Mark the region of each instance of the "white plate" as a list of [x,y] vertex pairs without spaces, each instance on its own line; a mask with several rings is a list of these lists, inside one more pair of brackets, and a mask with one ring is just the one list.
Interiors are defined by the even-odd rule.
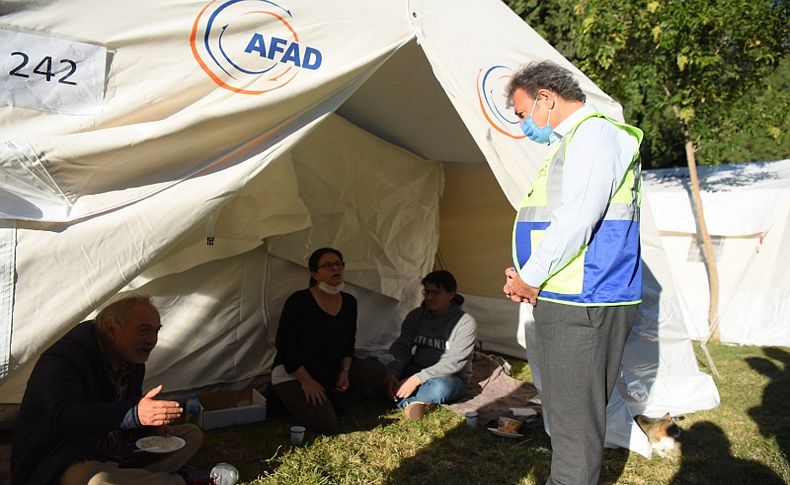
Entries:
[[525,435],[518,433],[508,433],[500,431],[496,428],[492,428],[490,427],[488,428],[487,428],[490,432],[497,436],[509,438],[515,438],[522,437]]
[[185,446],[185,440],[176,436],[165,437],[161,436],[147,436],[136,441],[137,448],[143,451],[154,453],[169,453],[180,449]]

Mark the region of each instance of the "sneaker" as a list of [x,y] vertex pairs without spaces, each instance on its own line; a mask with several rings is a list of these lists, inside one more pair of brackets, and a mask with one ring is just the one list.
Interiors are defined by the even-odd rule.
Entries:
[[432,404],[418,401],[408,403],[404,411],[407,418],[412,421],[416,421],[421,419],[424,415],[432,411],[436,407]]

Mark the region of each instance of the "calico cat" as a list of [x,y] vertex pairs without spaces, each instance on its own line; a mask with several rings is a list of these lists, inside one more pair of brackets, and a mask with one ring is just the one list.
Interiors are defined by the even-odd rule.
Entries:
[[660,456],[674,459],[677,451],[676,442],[676,438],[681,434],[681,428],[675,423],[683,417],[674,418],[667,412],[662,418],[652,418],[642,415],[638,415],[634,418],[638,425],[648,437],[654,451]]

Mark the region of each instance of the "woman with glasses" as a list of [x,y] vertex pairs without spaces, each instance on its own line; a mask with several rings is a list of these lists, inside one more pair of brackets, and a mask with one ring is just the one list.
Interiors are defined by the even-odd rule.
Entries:
[[390,373],[387,382],[388,395],[406,415],[410,420],[418,420],[435,405],[457,400],[465,394],[467,382],[471,376],[471,364],[476,338],[476,320],[461,308],[464,298],[456,292],[457,286],[455,278],[450,272],[442,270],[430,273],[422,279],[424,300],[422,305],[409,313],[402,324],[401,334],[391,346],[390,351],[393,359],[388,365]]
[[384,381],[387,369],[375,360],[353,360],[357,319],[357,302],[353,296],[343,291],[345,262],[340,251],[333,248],[322,248],[313,252],[308,261],[310,276],[309,288],[294,292],[286,301],[281,314],[276,340],[277,354],[273,363],[272,376],[273,389],[288,411],[298,423],[317,433],[330,434],[337,430],[338,422],[335,408],[339,396],[347,393],[350,388],[362,392],[370,391],[377,381],[380,386]]

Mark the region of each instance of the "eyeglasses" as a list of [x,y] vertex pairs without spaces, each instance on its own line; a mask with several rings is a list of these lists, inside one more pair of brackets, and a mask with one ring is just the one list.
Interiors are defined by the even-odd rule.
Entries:
[[339,262],[329,262],[321,264],[317,267],[320,269],[329,270],[335,269],[336,268],[341,269],[345,267],[345,263],[341,261],[337,261]]
[[438,296],[445,292],[445,290],[441,289],[434,289],[430,290],[426,289],[422,289],[422,294],[425,296]]

